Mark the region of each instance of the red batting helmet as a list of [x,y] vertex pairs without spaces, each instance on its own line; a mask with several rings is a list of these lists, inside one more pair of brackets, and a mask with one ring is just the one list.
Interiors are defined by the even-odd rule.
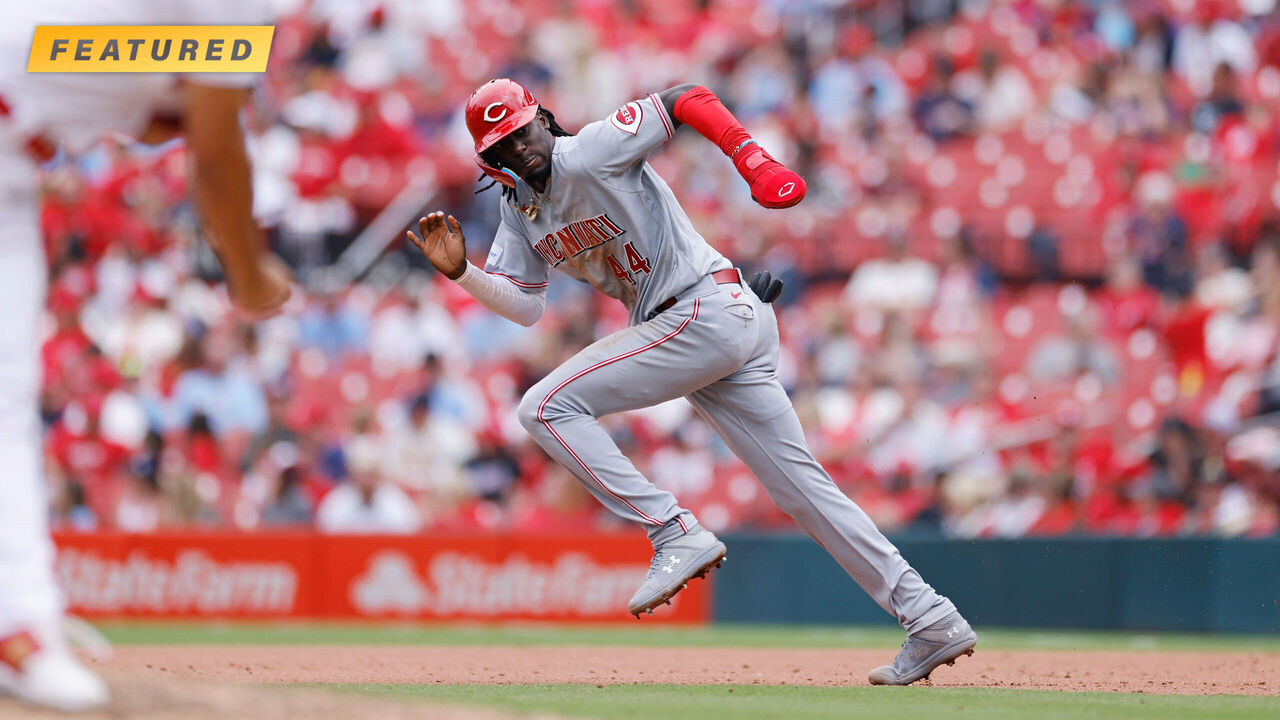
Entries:
[[516,176],[509,170],[494,167],[485,162],[481,154],[509,134],[533,120],[537,114],[538,103],[531,93],[521,85],[509,79],[494,79],[482,86],[473,93],[466,106],[466,124],[475,144],[475,162],[489,177],[508,187],[516,187]]
[[535,98],[526,88],[509,79],[494,79],[483,85],[472,94],[466,106],[466,124],[475,143],[475,152],[479,155],[509,134],[533,120],[537,114],[538,104]]

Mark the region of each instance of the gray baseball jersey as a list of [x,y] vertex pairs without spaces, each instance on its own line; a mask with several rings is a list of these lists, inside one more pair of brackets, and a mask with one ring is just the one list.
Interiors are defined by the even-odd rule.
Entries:
[[641,322],[654,307],[684,291],[709,273],[732,265],[700,236],[665,182],[644,159],[673,136],[673,124],[660,100],[652,95],[629,103],[604,120],[588,124],[575,136],[555,138],[551,176],[544,193],[536,193],[523,181],[518,182],[515,201],[500,200],[501,224],[484,268],[526,288],[545,287],[551,267],[586,282],[628,307],[632,325]]
[[[709,274],[731,265],[697,234],[666,184],[644,161],[649,153],[671,137],[673,125],[658,97],[652,96],[628,104],[603,121],[585,126],[577,136],[556,138],[547,192],[538,195],[520,181],[514,204],[502,200],[502,222],[485,269],[535,293],[546,285],[550,268],[555,266],[622,301],[631,311],[631,326],[596,342],[562,364],[525,394],[516,413],[532,437],[613,513],[647,527],[655,546],[691,530],[698,522],[671,493],[655,486],[624,456],[596,418],[684,397],[760,480],[774,501],[826,549],[870,596],[910,631],[924,628],[955,611],[954,605],[923,581],[860,508],[842,493],[808,450],[802,427],[776,373],[780,344],[774,309],[737,282],[718,284]],[[677,301],[649,321],[647,313],[670,297]]]

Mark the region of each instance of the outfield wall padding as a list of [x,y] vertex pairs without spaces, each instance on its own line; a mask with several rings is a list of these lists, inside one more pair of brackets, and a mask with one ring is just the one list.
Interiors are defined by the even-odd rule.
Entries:
[[[935,589],[951,598],[973,623],[987,626],[1192,631],[1280,631],[1280,537],[1261,539],[1154,539],[1082,538],[998,540],[964,540],[934,537],[899,537],[894,540],[903,555]],[[734,535],[723,538],[729,546],[729,561],[717,574],[713,602],[713,619],[720,622],[891,624],[895,621],[875,604],[822,549],[806,537],[785,535]]]
[[[257,534],[177,531],[148,534],[92,533],[57,533],[57,572],[72,612],[93,618],[271,619],[308,618],[411,621],[635,623],[625,607],[648,570],[652,549],[643,533],[436,533],[408,536],[330,536],[306,531]],[[652,622],[705,623],[709,616],[709,583],[697,582],[645,620]]]

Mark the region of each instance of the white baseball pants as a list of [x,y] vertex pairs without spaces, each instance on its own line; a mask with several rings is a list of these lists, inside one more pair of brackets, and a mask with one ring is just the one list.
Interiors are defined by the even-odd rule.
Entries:
[[63,600],[54,575],[54,549],[49,533],[38,404],[41,376],[39,360],[41,311],[44,303],[47,269],[39,227],[35,165],[6,138],[0,137],[0,638],[26,626],[55,624],[63,612]]
[[809,450],[798,418],[775,373],[780,349],[777,321],[772,308],[738,283],[717,285],[708,277],[680,296],[676,305],[651,320],[603,338],[577,354],[528,391],[517,410],[522,423],[540,445],[615,514],[646,526],[655,545],[684,533],[697,522],[671,493],[658,488],[636,470],[596,419],[603,415],[645,407],[684,396],[752,471],[772,497],[884,609],[910,633],[938,621],[956,608],[927,584],[854,502],[840,491]]

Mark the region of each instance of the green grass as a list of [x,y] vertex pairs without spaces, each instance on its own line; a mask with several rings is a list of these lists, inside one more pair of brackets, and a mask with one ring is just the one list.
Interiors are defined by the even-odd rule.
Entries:
[[[651,626],[637,620],[632,626],[609,627],[524,625],[469,626],[457,625],[314,623],[153,623],[149,622],[101,623],[97,625],[114,643],[124,645],[210,644],[287,644],[488,645],[590,645],[793,648],[897,648],[904,634],[896,628],[857,628],[853,627],[722,625],[703,627]],[[1280,636],[1259,634],[1248,635],[1011,630],[978,628],[983,649],[1092,650],[1188,650],[1280,652]]]
[[909,718],[994,720],[1032,718],[1039,720],[1125,719],[1196,720],[1258,720],[1280,717],[1280,698],[1233,696],[1167,696],[1120,693],[1083,693],[965,688],[915,688],[742,686],[592,685],[479,686],[473,685],[352,685],[340,687],[361,692],[408,696],[447,702],[483,705],[526,713],[541,712],[603,720],[651,720],[655,717],[814,720],[858,718]]
[[[741,685],[679,686],[655,684],[431,685],[369,685],[323,685],[341,691],[487,706],[523,714],[539,712],[568,717],[607,720],[651,720],[655,717],[825,720],[829,718],[953,719],[1118,720],[1122,719],[1249,720],[1280,717],[1280,696],[1168,696],[1130,693],[1085,693],[979,688],[936,688],[814,687]],[[786,648],[896,648],[903,636],[896,628],[719,625],[707,627],[658,626],[641,622],[615,627],[523,625],[463,625],[316,623],[228,623],[118,622],[98,625],[113,642],[122,645],[194,644],[286,644],[483,645],[546,646],[585,645]],[[1280,652],[1280,637],[1264,635],[1163,634],[979,629],[982,649],[1213,651]]]

